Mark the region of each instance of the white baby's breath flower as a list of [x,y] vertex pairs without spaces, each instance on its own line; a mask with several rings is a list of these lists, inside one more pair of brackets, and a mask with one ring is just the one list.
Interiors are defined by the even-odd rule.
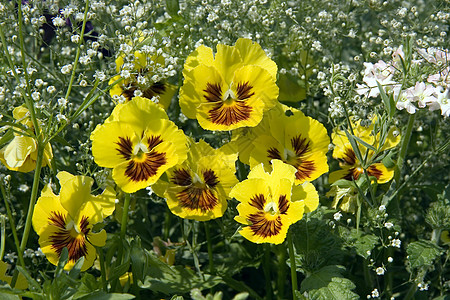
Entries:
[[391,246],[393,247],[400,248],[401,246],[401,240],[399,239],[393,239],[391,242]]
[[29,190],[29,186],[25,184],[21,184],[18,189],[19,191],[23,192],[27,192]]
[[124,78],[129,78],[131,75],[130,71],[125,69],[121,71],[120,76]]
[[76,34],[77,35],[73,35],[72,34],[71,39],[72,42],[77,44],[80,40],[80,35]]
[[57,114],[56,117],[58,122],[67,121],[68,121],[67,117],[65,115],[61,114]]
[[342,215],[342,213],[340,212],[336,212],[333,216],[333,218],[337,221],[339,221],[341,219]]
[[61,69],[61,73],[67,75],[65,74],[69,74],[70,73],[72,69],[72,65],[70,64],[66,65],[64,65]]
[[46,90],[47,90],[48,93],[54,93],[56,90],[55,86],[51,86],[53,85],[49,86],[48,86]]
[[31,96],[34,101],[38,101],[40,98],[40,93],[36,91],[32,93]]
[[106,76],[104,72],[102,71],[96,70],[94,75],[94,79],[95,78],[101,81],[102,81],[106,80]]
[[63,98],[59,98],[58,101],[58,105],[63,106],[61,107],[66,107],[67,105],[67,101],[68,103],[67,99]]
[[378,267],[377,269],[376,267],[376,271],[375,269],[377,275],[382,276],[380,275],[384,275],[385,271],[386,270],[382,267]]
[[60,27],[65,26],[66,23],[64,19],[59,16],[58,16],[54,18],[53,18],[52,22],[54,26]]
[[390,222],[386,222],[384,225],[385,228],[390,229],[394,226],[394,224]]

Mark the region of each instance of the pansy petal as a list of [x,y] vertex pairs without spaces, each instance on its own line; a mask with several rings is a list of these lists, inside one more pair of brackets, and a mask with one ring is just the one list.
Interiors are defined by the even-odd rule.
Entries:
[[277,67],[276,63],[267,56],[267,55],[258,43],[254,42],[250,39],[243,38],[239,38],[235,43],[235,47],[239,52],[245,65],[255,65],[267,70],[273,79],[276,80],[277,71]]
[[292,196],[291,200],[294,202],[300,201],[304,202],[305,208],[304,206],[305,213],[307,213],[313,211],[318,208],[319,201],[319,197],[318,193],[313,184],[312,184],[308,182],[302,183],[304,184],[294,186],[292,192]]
[[49,220],[55,212],[63,215],[67,215],[67,210],[61,205],[60,201],[59,196],[52,194],[54,193],[39,197],[34,209],[32,220],[32,224],[34,229],[39,236],[42,232],[46,230],[46,228],[49,224]]
[[91,134],[92,146],[92,152],[95,161],[99,166],[111,168],[125,161],[124,155],[120,145],[125,144],[122,142],[135,137],[134,131],[127,125],[116,121],[96,126],[95,131]]
[[197,110],[201,108],[202,105],[211,106],[209,103],[222,100],[222,94],[228,87],[220,74],[215,67],[211,66],[199,65],[191,71],[189,76],[185,78],[183,86],[180,89],[180,94],[179,103],[182,111],[188,118],[195,119],[197,114]]
[[208,66],[213,66],[214,58],[213,54],[212,49],[203,45],[201,45],[198,47],[188,56],[184,65],[183,74],[186,78],[186,73],[189,72],[196,67],[201,64]]
[[63,183],[65,185],[61,185],[60,198],[61,204],[68,212],[72,219],[76,218],[81,207],[90,197],[91,188],[94,181],[92,178],[85,176],[74,176]]
[[235,47],[221,44],[217,44],[217,52],[215,56],[214,65],[218,71],[223,77],[228,84],[230,83],[233,76],[234,71],[242,65],[242,59],[239,52]]

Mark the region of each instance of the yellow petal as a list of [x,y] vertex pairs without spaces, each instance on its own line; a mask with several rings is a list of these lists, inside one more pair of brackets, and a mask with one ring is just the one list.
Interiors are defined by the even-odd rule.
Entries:
[[236,69],[242,66],[242,59],[239,52],[235,47],[221,44],[217,44],[217,52],[215,56],[214,65],[215,67],[222,76],[227,84],[230,84],[234,73]]
[[258,43],[252,41],[252,40],[244,38],[240,38],[235,42],[235,47],[239,52],[242,58],[243,64],[248,65],[255,65],[267,70],[273,79],[276,80],[277,70],[277,66],[275,62],[270,59]]
[[61,205],[66,209],[73,220],[77,220],[76,219],[79,213],[80,209],[90,198],[91,187],[94,181],[92,178],[85,176],[74,176],[63,183],[65,184],[61,185],[60,197]]
[[212,49],[203,45],[201,45],[198,47],[188,56],[184,65],[183,75],[186,77],[186,73],[189,72],[196,67],[201,64],[208,66],[213,66],[214,60]]
[[33,212],[32,223],[34,229],[38,235],[41,235],[43,231],[45,231],[49,223],[49,219],[53,217],[53,212],[55,212],[65,216],[68,214],[67,210],[60,204],[59,196],[55,195],[46,194],[46,196],[39,197],[37,201]]
[[304,184],[294,186],[292,190],[292,196],[291,201],[295,202],[300,201],[304,203],[304,212],[307,213],[316,210],[318,206],[319,202],[319,197],[318,193],[313,184],[312,184],[308,182],[302,183]]
[[35,140],[33,138],[25,136],[16,136],[6,147],[4,151],[4,158],[6,162],[7,167],[14,168],[18,168],[22,166],[29,155],[33,152],[37,151],[36,144]]

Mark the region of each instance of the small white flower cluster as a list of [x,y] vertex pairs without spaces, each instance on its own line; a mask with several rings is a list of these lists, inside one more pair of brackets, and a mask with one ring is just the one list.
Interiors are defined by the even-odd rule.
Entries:
[[378,298],[380,296],[379,292],[377,288],[376,288],[370,293],[372,294],[367,295],[367,299],[376,298]]
[[406,57],[401,46],[392,55],[392,60],[387,63],[381,60],[374,64],[370,63],[364,63],[365,68],[363,79],[364,84],[357,84],[356,92],[360,95],[370,98],[374,98],[379,96],[380,92],[378,84],[384,88],[388,94],[392,91],[397,109],[401,110],[405,109],[410,114],[414,114],[418,108],[423,108],[428,107],[429,111],[441,110],[441,116],[450,117],[450,89],[448,88],[450,84],[450,53],[448,49],[442,50],[431,48],[417,50],[424,59],[416,59],[411,61],[411,65],[419,66],[423,65],[424,60],[433,65],[440,70],[438,73],[428,75],[427,82],[417,81],[415,85],[404,89],[404,85],[394,78],[402,68],[401,61]]

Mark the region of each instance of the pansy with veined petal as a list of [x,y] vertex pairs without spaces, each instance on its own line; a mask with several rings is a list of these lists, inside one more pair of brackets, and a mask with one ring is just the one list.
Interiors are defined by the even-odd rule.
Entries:
[[135,97],[130,101],[117,108],[117,112],[113,111],[111,120],[97,127],[91,135],[93,156],[96,163],[101,167],[113,168],[112,176],[117,185],[125,192],[131,193],[155,183],[166,170],[186,159],[187,147],[186,135],[173,123],[169,120],[164,110],[154,103],[143,97]]
[[[176,91],[176,87],[163,80],[152,82],[153,70],[157,65],[164,66],[164,57],[155,55],[150,56],[140,51],[134,51],[134,60],[132,64],[133,68],[130,72],[130,76],[124,79],[120,82],[114,85],[110,90],[110,94],[113,98],[123,96],[126,101],[130,101],[135,95],[135,92],[140,91],[140,96],[150,99],[154,97],[158,97],[158,104],[166,110],[169,106]],[[116,70],[119,74],[124,69],[124,53],[116,58]],[[109,80],[109,85],[122,78],[121,75],[116,75]],[[144,40],[141,37],[141,42]]]
[[[32,137],[25,134],[25,132],[22,134],[15,132],[14,137],[8,144],[0,150],[0,161],[10,170],[22,172],[30,172],[36,168],[37,154],[38,150],[36,140]],[[13,116],[16,121],[27,127],[31,130],[35,131],[27,108],[23,106],[18,106],[13,111]],[[44,149],[44,152],[42,166],[49,165],[53,155],[51,146],[48,142]]]
[[278,159],[297,168],[295,184],[300,184],[306,181],[312,181],[328,171],[328,167],[326,153],[328,151],[329,139],[325,127],[318,121],[306,116],[302,113],[298,111],[289,116],[269,113],[267,117],[271,129],[256,137],[252,143],[254,147],[250,154],[249,162],[251,167],[263,163],[268,172],[271,168],[270,161],[273,159]]
[[33,226],[39,237],[39,243],[42,251],[53,265],[57,265],[61,253],[64,248],[68,248],[69,259],[64,269],[70,270],[79,258],[84,257],[85,261],[81,269],[83,271],[89,268],[93,263],[96,257],[96,253],[95,246],[100,247],[105,245],[106,237],[106,232],[103,230],[97,233],[92,232],[93,225],[100,222],[106,217],[113,213],[115,206],[115,191],[110,187],[106,188],[101,195],[96,196],[90,195],[91,187],[94,181],[92,178],[85,176],[75,176],[65,172],[59,172],[57,176],[61,186],[60,194],[56,196],[48,185],[44,188],[35,206],[32,221]]
[[196,119],[203,128],[209,130],[230,130],[242,127],[255,127],[261,120],[264,112],[270,109],[277,103],[278,89],[276,83],[276,65],[265,53],[257,43],[253,43],[248,39],[238,39],[235,46],[217,45],[217,52],[215,56],[210,48],[201,45],[187,58],[183,74],[185,78],[184,83],[180,90],[180,106],[183,112],[188,118]]
[[238,182],[235,176],[235,162],[237,158],[237,154],[232,154],[226,155],[219,149],[214,149],[201,139],[198,143],[191,142],[188,157],[183,163],[176,166],[167,171],[168,182],[161,179],[151,188],[160,196],[166,198],[169,209],[175,214],[183,218],[204,221],[221,217],[224,213],[227,207],[227,202],[231,188]]
[[262,164],[258,165],[251,169],[247,179],[237,184],[231,191],[230,196],[235,198],[240,202],[237,207],[239,215],[234,218],[239,223],[246,225],[239,231],[241,235],[250,241],[256,243],[266,243],[281,244],[285,239],[289,226],[301,219],[304,213],[312,211],[316,209],[318,205],[318,194],[313,185],[307,182],[301,185],[294,185],[296,169],[293,166],[286,164],[279,160],[272,160],[273,171],[269,173],[266,172]]
[[[363,167],[357,157],[344,131],[336,129],[332,135],[332,141],[335,146],[333,153],[333,157],[339,160],[342,169],[330,173],[329,178],[330,183],[332,183],[339,179],[356,180],[364,171]],[[366,127],[361,125],[361,121],[357,123],[352,123],[354,135],[362,140],[376,149],[379,147],[380,139],[380,132],[374,134],[373,131],[376,118],[373,118],[370,126]],[[376,178],[378,183],[385,183],[392,179],[395,170],[386,168],[381,162],[375,162],[366,168],[368,175]],[[395,128],[391,128],[388,133],[385,141],[379,150],[379,152],[393,148],[400,142],[400,135],[393,134],[398,130]],[[363,156],[367,155],[368,161],[376,161],[376,157],[374,157],[374,152],[358,142],[359,149]]]

